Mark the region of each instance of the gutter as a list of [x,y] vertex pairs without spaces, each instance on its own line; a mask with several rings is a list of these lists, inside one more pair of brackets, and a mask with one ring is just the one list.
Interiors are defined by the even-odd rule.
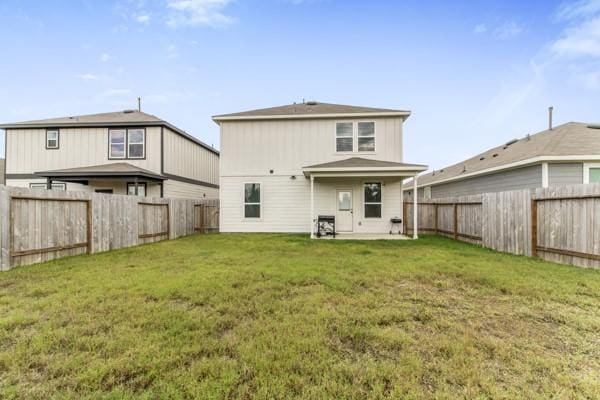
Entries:
[[404,117],[405,120],[411,115],[411,111],[395,111],[391,112],[375,112],[353,113],[316,114],[299,114],[277,115],[226,115],[217,115],[212,117],[213,121],[218,124],[221,122],[232,121],[244,121],[267,120],[284,120],[307,119],[326,119],[349,118],[389,117]]

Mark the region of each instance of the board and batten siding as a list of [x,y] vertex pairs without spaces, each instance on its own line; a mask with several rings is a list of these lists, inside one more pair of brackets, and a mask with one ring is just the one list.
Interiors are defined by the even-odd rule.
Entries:
[[542,168],[540,163],[535,165],[529,166],[496,173],[483,175],[452,182],[444,183],[431,186],[431,197],[435,198],[457,196],[463,196],[484,193],[497,192],[524,189],[542,187]]
[[7,155],[6,174],[31,174],[36,172],[60,169],[82,167],[112,163],[125,162],[160,174],[160,127],[146,127],[146,138],[145,159],[109,159],[108,138],[108,128],[60,128],[59,149],[46,149],[46,129],[10,129],[6,131],[7,139],[6,148]]
[[583,183],[583,163],[548,163],[548,182],[550,187],[557,186],[563,186],[581,184]]
[[[272,169],[274,175],[291,175],[301,173],[303,167],[353,157],[361,157],[389,161],[402,162],[402,118],[324,119],[221,122],[221,176],[249,176],[268,175]],[[335,122],[348,122],[375,121],[375,152],[335,152]]]
[[164,173],[180,176],[208,183],[215,185],[219,185],[219,155],[181,136],[167,128],[164,128]]
[[163,182],[164,197],[180,198],[203,199],[218,199],[219,195],[219,189],[217,188],[188,183],[172,179],[169,179]]

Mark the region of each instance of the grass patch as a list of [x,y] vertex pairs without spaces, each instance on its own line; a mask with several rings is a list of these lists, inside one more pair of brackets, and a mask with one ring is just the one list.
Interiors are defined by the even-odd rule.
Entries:
[[89,256],[80,256],[0,274],[0,398],[7,399],[117,399],[128,398],[159,399],[182,398],[234,399],[334,398],[339,399],[390,398],[428,399],[433,398],[600,398],[600,272],[559,265],[499,253],[437,237],[425,237],[418,241],[312,241],[301,235],[223,234],[199,236]]

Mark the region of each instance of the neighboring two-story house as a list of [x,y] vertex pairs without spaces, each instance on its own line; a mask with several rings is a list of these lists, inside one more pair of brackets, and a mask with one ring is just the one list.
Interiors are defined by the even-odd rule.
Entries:
[[6,185],[35,188],[49,188],[61,190],[81,190],[108,193],[160,197],[217,198],[219,189],[219,151],[160,118],[135,110],[3,124],[0,128],[5,130],[5,175]]
[[[418,196],[425,199],[469,195],[492,192],[593,183],[600,182],[600,125],[571,122],[534,134],[525,136],[519,139],[514,139],[461,162],[420,176],[418,183]],[[412,183],[406,183],[405,192],[410,198],[414,192]]]
[[403,122],[411,115],[409,111],[307,102],[271,108],[214,116],[213,120],[220,126],[221,136],[220,180],[220,231],[225,232],[306,232],[315,233],[317,216],[322,215],[335,216],[337,231],[344,233],[388,233],[391,227],[390,218],[402,217],[403,207],[402,181],[428,169],[423,165],[403,163]]

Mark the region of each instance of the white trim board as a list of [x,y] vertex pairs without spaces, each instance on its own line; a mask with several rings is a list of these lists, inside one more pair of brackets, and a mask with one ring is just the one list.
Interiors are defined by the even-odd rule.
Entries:
[[277,120],[300,119],[339,119],[344,118],[348,119],[357,118],[382,117],[404,117],[405,119],[409,117],[411,113],[409,112],[369,112],[365,113],[347,113],[325,114],[309,114],[285,115],[239,116],[213,116],[212,118],[214,122],[219,123],[223,121],[261,120]]
[[589,172],[591,168],[600,168],[600,162],[596,163],[584,163],[583,166],[583,183],[585,184],[589,184]]

